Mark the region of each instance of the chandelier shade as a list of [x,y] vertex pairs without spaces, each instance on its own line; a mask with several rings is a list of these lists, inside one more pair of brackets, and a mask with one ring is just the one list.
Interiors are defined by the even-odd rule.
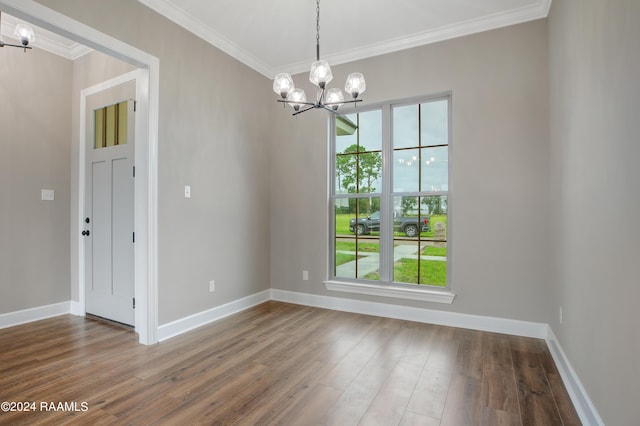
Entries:
[[307,101],[305,92],[301,89],[294,89],[287,97],[286,101],[295,111],[299,111],[300,108],[304,105],[306,105]]
[[274,92],[280,95],[284,99],[286,99],[290,92],[294,91],[294,84],[291,75],[287,73],[280,73],[275,76],[273,84],[273,88]]
[[[32,27],[25,24],[20,23],[15,26],[14,30],[13,35],[21,44],[15,44],[5,43],[0,36],[0,47],[13,47],[22,48],[25,53],[27,49],[32,49],[32,47],[28,45],[35,40],[35,33]],[[0,13],[0,22],[1,20],[1,11]],[[1,27],[1,21],[0,24]]]
[[16,39],[20,41],[23,46],[27,46],[35,40],[35,34],[33,29],[29,26],[22,24],[16,24],[14,31],[14,35]]
[[332,72],[330,67],[327,61],[322,60],[318,60],[312,63],[309,76],[309,81],[313,84],[323,89],[333,78]]
[[276,101],[290,105],[294,110],[293,116],[312,109],[324,109],[333,113],[338,114],[339,107],[346,103],[357,103],[363,101],[357,98],[367,89],[363,73],[355,72],[348,75],[344,90],[354,99],[345,101],[345,96],[339,88],[327,89],[327,85],[333,80],[333,74],[327,61],[320,59],[319,29],[320,11],[320,0],[316,0],[316,60],[311,65],[309,76],[309,81],[318,88],[315,102],[308,102],[305,92],[301,89],[295,87],[290,74],[286,73],[279,73],[274,77],[273,90],[281,98]]
[[362,93],[366,90],[366,83],[364,77],[362,73],[355,72],[348,75],[347,80],[345,86],[345,91],[351,95],[355,99]]
[[326,100],[325,104],[331,106],[332,110],[337,110],[344,102],[344,96],[342,92],[339,88],[331,88],[326,92],[325,99]]

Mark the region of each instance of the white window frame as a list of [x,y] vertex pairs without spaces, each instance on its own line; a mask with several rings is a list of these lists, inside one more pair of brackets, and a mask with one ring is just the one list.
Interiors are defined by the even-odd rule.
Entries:
[[[453,224],[452,215],[453,207],[452,170],[452,92],[446,92],[437,94],[369,105],[365,108],[360,107],[343,112],[344,115],[382,109],[382,187],[380,198],[381,227],[380,232],[380,281],[374,281],[339,277],[335,277],[335,207],[336,203],[335,190],[335,178],[336,138],[335,117],[329,118],[329,151],[328,202],[329,211],[328,218],[328,252],[327,279],[323,283],[328,290],[343,292],[378,296],[386,298],[394,298],[451,304],[456,295],[451,291],[452,283],[452,226],[447,226],[447,286],[441,289],[432,286],[398,283],[392,281],[392,268],[388,259],[393,256],[393,221],[384,220],[384,217],[393,217],[393,161],[388,161],[393,157],[392,134],[392,107],[420,104],[442,100],[448,100],[448,191],[445,193],[425,195],[447,195],[447,220],[449,225]],[[418,196],[425,196],[424,192],[414,194]],[[358,198],[358,194],[353,194],[353,198]]]

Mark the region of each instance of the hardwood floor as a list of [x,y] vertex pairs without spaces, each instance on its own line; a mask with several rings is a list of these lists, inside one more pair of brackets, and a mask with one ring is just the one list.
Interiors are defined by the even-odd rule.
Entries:
[[[539,340],[325,310],[276,302],[269,302],[148,348],[138,344],[136,334],[118,326],[90,319],[62,316],[0,331],[0,401],[35,402],[36,412],[0,412],[0,424],[90,424],[101,425],[120,424],[357,425],[576,425],[580,423],[543,340]],[[43,411],[40,403],[77,403],[68,411]]]

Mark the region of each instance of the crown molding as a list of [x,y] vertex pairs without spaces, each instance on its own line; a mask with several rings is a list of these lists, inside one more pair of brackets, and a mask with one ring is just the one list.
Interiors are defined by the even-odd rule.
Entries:
[[274,76],[273,70],[269,67],[262,63],[259,59],[230,40],[214,30],[193,16],[169,1],[165,0],[137,0],[141,3],[212,45],[258,72],[270,78]]
[[[382,42],[339,52],[335,54],[324,55],[324,59],[334,65],[356,61],[371,57],[456,38],[547,17],[553,0],[538,0],[535,4],[524,7],[473,19]],[[308,66],[314,59],[310,57],[303,61],[284,65],[276,68],[270,67],[261,61],[254,55],[240,47],[173,3],[169,0],[137,0],[141,3],[253,69],[271,79],[279,72],[286,72],[294,74],[308,71]]]
[[[35,28],[36,38],[34,42],[29,45],[35,49],[40,49],[73,61],[94,50],[79,43],[74,42],[38,27]],[[1,34],[3,37],[13,39],[13,33],[16,25],[22,22],[31,25],[27,22],[19,20],[13,16],[2,13],[2,23]]]
[[[518,24],[548,17],[552,0],[539,0],[537,4],[507,11],[436,28],[386,41],[339,52],[334,54],[323,55],[323,58],[333,65],[338,65],[390,53],[479,33]],[[303,61],[286,65],[272,70],[273,75],[282,72],[287,72],[294,74],[308,71],[309,64],[315,59],[310,57]]]

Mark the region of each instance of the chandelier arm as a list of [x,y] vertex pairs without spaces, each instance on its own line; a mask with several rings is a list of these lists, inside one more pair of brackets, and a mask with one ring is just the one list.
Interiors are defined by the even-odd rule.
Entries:
[[32,49],[32,47],[30,46],[19,45],[15,44],[5,43],[0,43],[0,47],[5,47],[5,46],[21,48],[26,50],[27,49]]
[[336,115],[339,115],[338,111],[331,108],[327,106],[329,104],[324,104],[323,103],[322,108]]
[[316,108],[315,105],[313,105],[303,109],[295,112],[291,115],[295,116],[302,113]]
[[333,102],[329,102],[322,104],[325,105],[338,105],[350,103],[356,103],[364,101],[362,99],[358,99],[356,100],[343,101]]
[[311,106],[312,107],[316,105],[315,103],[309,102],[290,101],[287,100],[277,99],[277,102],[288,104],[295,104]]

